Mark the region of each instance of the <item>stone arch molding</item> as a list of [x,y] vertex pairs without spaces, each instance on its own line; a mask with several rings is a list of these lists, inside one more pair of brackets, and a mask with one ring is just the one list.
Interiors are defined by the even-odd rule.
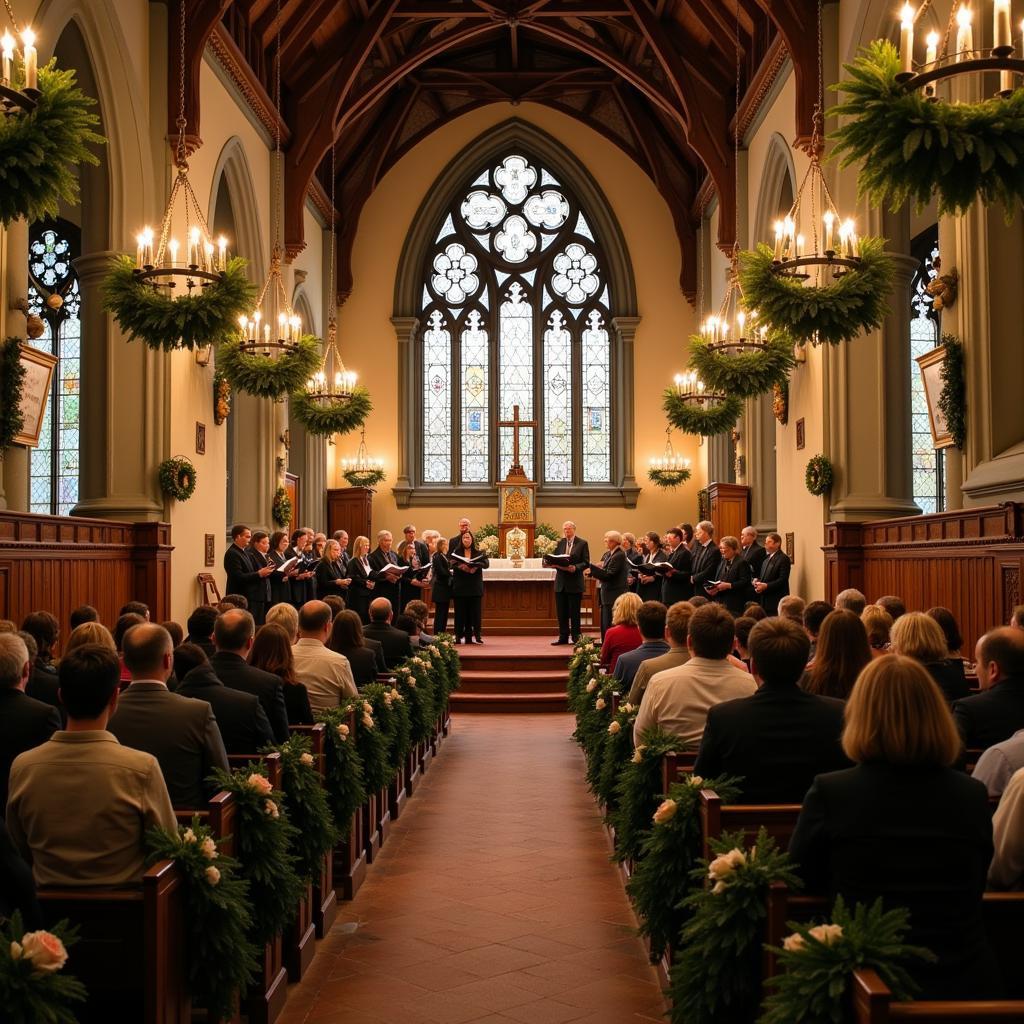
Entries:
[[791,150],[780,133],[776,132],[771,136],[765,158],[758,198],[752,237],[753,241],[766,241],[772,237],[772,224],[778,213],[778,202],[783,185],[788,178],[794,197],[797,187],[795,166]]
[[227,187],[237,237],[229,242],[233,251],[247,259],[250,280],[262,281],[267,271],[267,252],[264,244],[259,218],[259,205],[245,148],[239,136],[233,136],[226,141],[219,154],[211,182],[207,221],[212,225],[221,187]]

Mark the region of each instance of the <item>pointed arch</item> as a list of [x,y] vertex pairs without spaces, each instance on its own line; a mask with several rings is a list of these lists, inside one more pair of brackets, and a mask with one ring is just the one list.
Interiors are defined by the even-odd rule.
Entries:
[[267,272],[267,253],[259,218],[260,205],[257,199],[253,178],[244,146],[239,136],[233,136],[225,142],[218,157],[212,179],[208,222],[212,227],[218,220],[218,210],[223,218],[225,201],[229,202],[235,235],[230,241],[230,247],[237,254],[248,260],[248,277],[254,281],[261,281]]
[[772,237],[772,225],[785,207],[791,206],[796,188],[796,171],[791,149],[781,134],[775,131],[771,136],[765,156],[752,235],[753,239],[768,239]]

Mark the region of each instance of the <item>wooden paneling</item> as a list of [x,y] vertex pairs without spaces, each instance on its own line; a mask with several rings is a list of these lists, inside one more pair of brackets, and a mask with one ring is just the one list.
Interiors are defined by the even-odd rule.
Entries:
[[112,625],[121,606],[129,600],[141,600],[149,605],[153,621],[164,621],[170,615],[170,525],[162,523],[127,523],[0,511],[0,617],[19,622],[31,611],[48,610],[57,616],[66,637],[70,612],[79,605],[92,604],[105,624]]
[[370,551],[376,547],[377,541],[372,532],[372,499],[374,492],[371,488],[361,487],[345,487],[327,490],[328,522],[328,536],[341,529],[349,533],[349,554],[353,552],[355,537],[362,535],[370,540]]
[[728,535],[738,538],[743,528],[750,524],[750,488],[744,485],[714,482],[708,485],[709,519],[715,526],[715,538],[716,542]]
[[958,618],[965,641],[963,653],[971,656],[975,640],[990,628],[1006,623],[1015,605],[1021,603],[1021,572],[1024,567],[1024,503],[1004,504],[908,518],[860,523],[831,523],[826,526],[826,574],[830,601],[842,590],[851,586],[864,592],[870,601],[888,593],[900,596],[910,610],[924,610],[939,604],[950,608]]

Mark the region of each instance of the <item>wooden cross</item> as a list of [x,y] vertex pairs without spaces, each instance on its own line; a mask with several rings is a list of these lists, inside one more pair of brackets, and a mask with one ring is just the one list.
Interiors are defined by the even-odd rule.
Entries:
[[520,463],[519,440],[519,430],[524,427],[538,427],[538,421],[527,421],[519,419],[519,404],[513,406],[513,418],[509,421],[498,421],[497,426],[502,427],[513,427],[513,463],[510,469],[510,473],[516,472],[525,475]]

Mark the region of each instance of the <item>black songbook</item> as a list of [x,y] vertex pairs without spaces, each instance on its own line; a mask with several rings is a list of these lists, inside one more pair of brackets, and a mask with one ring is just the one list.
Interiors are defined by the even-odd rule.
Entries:
[[574,564],[570,555],[564,554],[560,555],[554,554],[545,554],[542,558],[542,565],[547,566],[551,566],[555,565],[566,566]]
[[411,568],[409,578],[423,580],[427,578],[431,570],[431,565],[430,564],[417,568]]
[[719,580],[713,580],[705,582],[704,586],[704,590],[709,590],[719,585],[723,581]]
[[487,556],[482,554],[471,558],[467,558],[459,554],[451,553],[449,558],[470,566],[480,566],[487,558]]
[[669,562],[644,562],[637,565],[631,566],[630,571],[637,575],[652,576],[662,576],[674,568]]
[[393,580],[401,577],[411,569],[408,565],[399,565],[392,563],[388,563],[379,570],[370,573],[369,579],[374,581],[381,578],[389,578]]
[[283,574],[288,572],[296,566],[300,562],[300,558],[297,556],[293,556],[292,558],[288,559],[279,566],[276,567],[275,571]]

